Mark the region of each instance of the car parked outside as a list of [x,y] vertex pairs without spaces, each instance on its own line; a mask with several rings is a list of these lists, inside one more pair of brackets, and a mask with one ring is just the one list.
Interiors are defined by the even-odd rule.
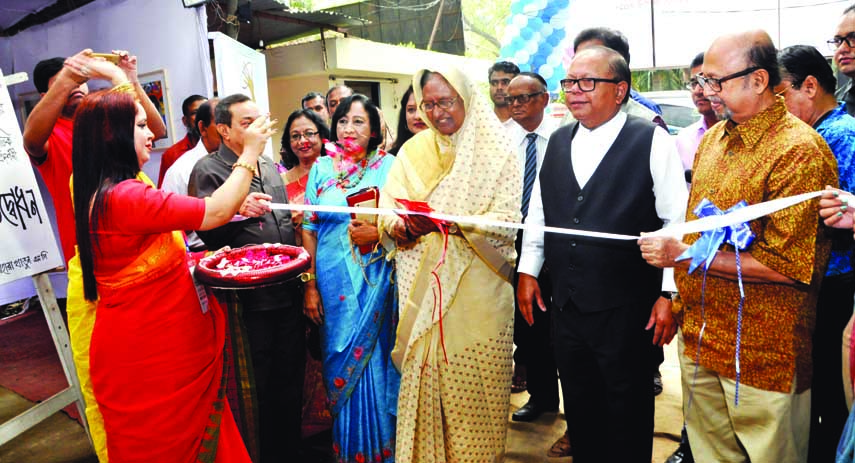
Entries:
[[683,90],[677,90],[675,91],[655,91],[642,93],[643,96],[651,100],[659,105],[662,111],[662,117],[669,128],[670,134],[675,135],[683,128],[699,120],[701,117],[692,101],[690,92]]

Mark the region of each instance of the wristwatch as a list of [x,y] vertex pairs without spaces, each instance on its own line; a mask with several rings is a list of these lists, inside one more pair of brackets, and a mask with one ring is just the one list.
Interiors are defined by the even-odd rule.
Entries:
[[673,299],[677,294],[677,292],[669,291],[662,291],[660,294],[661,297],[669,300],[673,300]]
[[315,273],[314,273],[305,272],[300,274],[300,280],[305,283],[306,282],[313,280],[317,280],[317,277]]

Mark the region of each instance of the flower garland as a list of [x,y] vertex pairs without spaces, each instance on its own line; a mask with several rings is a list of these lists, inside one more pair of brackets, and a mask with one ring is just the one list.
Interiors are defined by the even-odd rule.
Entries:
[[323,189],[334,186],[345,193],[349,190],[359,185],[369,168],[377,168],[386,152],[378,150],[357,160],[356,157],[364,152],[364,148],[351,139],[346,139],[339,142],[332,142],[328,140],[323,140],[326,151],[338,165],[335,176],[325,183]]

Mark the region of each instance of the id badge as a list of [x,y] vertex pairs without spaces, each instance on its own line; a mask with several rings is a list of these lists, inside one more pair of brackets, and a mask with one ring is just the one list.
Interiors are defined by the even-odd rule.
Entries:
[[194,275],[195,264],[189,253],[185,254],[189,272],[194,285],[201,310],[203,314],[206,314],[208,310],[208,301],[207,294],[205,286],[199,283],[196,279]]

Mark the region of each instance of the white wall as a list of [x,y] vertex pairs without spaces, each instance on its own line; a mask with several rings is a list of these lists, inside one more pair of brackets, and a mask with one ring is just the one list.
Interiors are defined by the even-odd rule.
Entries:
[[[166,68],[173,127],[176,141],[184,136],[180,107],[184,98],[191,94],[209,95],[212,91],[203,74],[210,73],[205,8],[184,8],[179,0],[97,0],[49,22],[29,28],[0,42],[0,64],[6,74],[23,71],[31,74],[37,61],[56,56],[69,56],[89,47],[97,52],[108,52],[112,49],[126,49],[138,57],[140,74]],[[17,94],[36,90],[31,81],[11,88],[13,102],[17,103]],[[8,46],[11,56],[11,61],[4,49],[3,44]]]

